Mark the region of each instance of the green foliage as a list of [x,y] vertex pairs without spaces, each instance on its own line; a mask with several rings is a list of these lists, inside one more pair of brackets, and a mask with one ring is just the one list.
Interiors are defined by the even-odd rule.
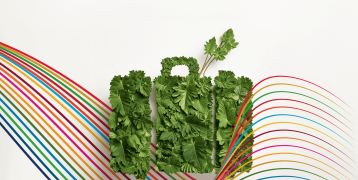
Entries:
[[[236,78],[234,73],[230,71],[219,71],[219,76],[215,77],[215,81],[216,85],[214,88],[214,93],[216,105],[215,106],[214,131],[214,143],[216,152],[214,157],[215,161],[215,169],[217,173],[220,168],[229,149],[230,143],[236,120],[242,104],[249,91],[251,90],[253,85],[250,79],[242,77]],[[238,155],[245,151],[248,147],[252,146],[254,141],[252,141],[245,146],[245,147],[241,149]],[[241,172],[251,167],[252,167],[252,162],[246,165],[237,172]],[[251,153],[252,153],[252,147],[242,155],[240,157],[237,161]],[[241,162],[235,169],[239,167],[252,159],[250,155],[248,158]],[[223,38],[230,39],[231,33],[223,36]],[[250,121],[245,128],[245,130],[253,124]],[[246,143],[249,139],[253,138],[253,134],[244,142]],[[247,134],[251,133],[253,131],[251,127]],[[247,121],[253,116],[249,115]],[[251,111],[251,107],[247,112],[247,113]],[[250,103],[247,107],[252,103]],[[246,113],[244,117],[247,115]],[[247,122],[246,120],[244,124]]]
[[111,168],[116,172],[122,172],[126,174],[133,174],[138,179],[145,179],[147,174],[150,169],[150,152],[151,132],[153,125],[151,118],[151,111],[149,103],[149,97],[152,85],[150,77],[145,77],[144,71],[130,71],[129,76],[115,76],[110,83],[110,95],[109,99],[112,106],[113,111],[110,116],[109,121],[109,126],[112,130],[109,134],[110,140],[111,159],[110,164]]
[[[212,98],[210,92],[212,90],[211,77],[206,77],[200,78],[198,73],[199,67],[195,58],[177,57],[163,59],[162,64],[162,75],[154,79],[154,85],[156,89],[156,99],[157,109],[155,126],[156,130],[157,149],[156,154],[157,165],[155,169],[169,173],[173,173],[181,171],[191,173],[211,173],[214,167],[211,158],[213,147],[212,140],[213,136],[212,127]],[[171,69],[177,65],[184,65],[188,66],[190,74],[186,77],[170,76]]]
[[204,46],[205,53],[203,54],[207,54],[207,56],[203,66],[200,72],[200,76],[203,72],[203,76],[205,74],[206,70],[213,60],[219,61],[223,61],[226,57],[226,56],[232,49],[236,48],[239,43],[234,39],[234,34],[232,29],[228,29],[221,37],[221,41],[219,45],[216,44],[216,38],[214,37],[207,42]]

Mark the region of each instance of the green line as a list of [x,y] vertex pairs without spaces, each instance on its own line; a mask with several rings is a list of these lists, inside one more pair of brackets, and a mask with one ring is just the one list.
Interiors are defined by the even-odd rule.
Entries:
[[24,117],[27,121],[40,135],[55,151],[67,164],[68,165],[72,168],[71,169],[75,171],[77,175],[78,175],[82,178],[81,179],[85,180],[85,178],[70,164],[56,148],[51,144],[48,140],[34,125],[18,108],[9,98],[8,100],[8,97],[0,91],[0,93],[14,108],[20,113],[22,117]]
[[309,171],[301,170],[303,169],[289,168],[274,168],[272,169],[268,169],[257,172],[244,177],[244,178],[239,179],[242,180],[243,180],[247,178],[256,174],[257,174],[268,171],[278,170],[285,169],[290,170],[294,170],[306,172],[317,176],[322,178],[323,179],[327,179],[321,176],[316,174]]
[[[175,178],[168,173],[164,172],[165,173],[174,180],[177,180]],[[157,165],[156,162],[157,161],[154,161],[151,157],[151,161],[156,165]]]
[[0,108],[6,115],[15,125],[22,133],[31,143],[42,155],[52,166],[63,178],[67,180],[67,179],[57,168],[47,157],[38,147],[29,137],[21,128],[12,118],[2,107],[0,104]]
[[[245,110],[243,114],[240,118],[238,125],[235,129],[234,134],[235,135],[237,132],[242,120],[245,118],[248,112],[247,112],[253,105],[256,102],[263,97],[270,94],[277,93],[290,93],[299,95],[307,97],[316,101],[328,107],[340,115],[351,123],[353,123],[350,121],[344,116],[331,107],[324,103],[316,99],[306,95],[294,92],[288,91],[274,91],[267,93],[263,95],[262,95],[251,103],[250,104]],[[231,138],[230,147],[232,142],[233,144],[233,140],[234,136]],[[220,173],[222,169],[223,168],[221,168],[218,173]],[[250,94],[249,98],[251,96]]]
[[99,111],[89,103],[83,98],[80,96],[70,88],[64,84],[56,78],[41,68],[31,62],[20,56],[2,47],[0,47],[0,49],[1,49],[21,59],[34,67],[44,73],[51,78],[59,83],[64,87],[70,91],[74,94],[94,110],[101,116],[108,121],[109,119],[106,117]]
[[[340,115],[347,120],[352,123],[351,121],[350,121],[345,117],[334,109],[326,104],[316,99],[306,95],[294,92],[288,91],[274,91],[267,93],[263,95],[258,98],[252,103],[251,104],[248,108],[246,108],[245,112],[243,114],[240,118],[239,125],[243,119],[246,115],[247,111],[251,108],[256,101],[267,95],[275,93],[290,93],[299,95],[307,97],[316,101],[328,107]],[[235,130],[235,133],[233,134],[236,134],[239,126],[237,126]]]

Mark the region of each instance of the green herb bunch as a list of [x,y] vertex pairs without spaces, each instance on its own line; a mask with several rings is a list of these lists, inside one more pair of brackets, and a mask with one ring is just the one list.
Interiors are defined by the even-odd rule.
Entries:
[[120,75],[113,78],[110,84],[110,95],[109,99],[112,106],[113,111],[110,116],[109,123],[111,130],[109,135],[110,139],[110,146],[111,156],[110,167],[116,172],[122,172],[126,174],[133,174],[138,179],[145,179],[147,174],[150,169],[150,155],[151,131],[153,127],[153,123],[151,120],[151,111],[149,103],[149,96],[152,89],[151,77],[145,77],[144,71],[130,71],[129,76],[124,76],[123,79]]
[[[219,71],[219,76],[215,77],[214,81],[216,84],[215,88],[214,86],[215,106],[214,130],[215,146],[216,151],[214,159],[215,159],[215,169],[217,173],[220,168],[229,149],[233,131],[236,121],[238,115],[242,104],[250,90],[252,89],[253,85],[252,81],[248,78],[240,77],[235,79],[235,74],[230,71]],[[237,155],[241,154],[244,151],[249,147],[252,146],[254,141],[250,141],[244,148],[243,147]],[[238,168],[249,161],[252,160],[252,156],[250,156],[243,161],[240,162],[240,163],[234,170]],[[253,152],[251,148],[242,155],[238,159],[235,164],[242,158]],[[252,166],[252,162],[250,162],[237,172],[241,172]],[[253,124],[251,120],[242,132],[242,133]],[[251,127],[247,132],[242,139],[246,137],[247,135],[253,131]],[[250,109],[248,109],[247,114],[252,110],[249,108],[252,102],[248,102],[250,103],[245,107]],[[253,134],[242,144],[243,145],[252,138],[253,138]],[[248,120],[253,116],[251,115],[246,119]],[[247,113],[242,116],[246,117]],[[246,124],[246,120],[243,125]]]
[[[207,77],[199,78],[199,67],[196,59],[193,58],[177,57],[163,59],[162,64],[163,68],[162,75],[154,79],[154,83],[156,91],[156,101],[157,107],[156,122],[155,126],[156,130],[157,149],[156,154],[157,166],[155,167],[156,171],[164,171],[167,173],[183,172],[188,173],[211,173],[214,168],[211,157],[213,149],[213,144],[212,139],[213,135],[212,128],[212,98],[210,93],[212,89],[211,77]],[[170,76],[171,69],[177,65],[186,65],[190,69],[188,77]]]
[[200,76],[202,73],[203,75],[204,76],[207,69],[213,61],[214,60],[218,61],[222,61],[227,57],[225,57],[232,49],[236,48],[239,43],[235,41],[234,36],[233,30],[232,29],[228,29],[221,37],[221,41],[219,45],[219,47],[216,43],[216,38],[214,37],[207,42],[206,41],[205,48],[205,53],[203,54],[207,54],[204,64],[200,72]]

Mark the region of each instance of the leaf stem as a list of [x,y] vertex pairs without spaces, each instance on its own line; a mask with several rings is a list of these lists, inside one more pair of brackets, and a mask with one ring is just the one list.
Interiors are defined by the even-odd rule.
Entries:
[[[203,76],[204,76],[207,69],[213,61],[214,59],[213,57],[210,62],[206,67],[205,72],[204,70]],[[209,58],[209,60],[210,60],[210,59]]]
[[207,62],[207,59],[209,54],[207,54],[207,55],[202,68],[199,75],[200,76],[202,72],[203,71],[205,66],[206,66]]

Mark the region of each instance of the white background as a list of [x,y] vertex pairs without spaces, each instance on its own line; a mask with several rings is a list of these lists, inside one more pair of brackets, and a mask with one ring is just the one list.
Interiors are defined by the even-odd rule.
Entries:
[[[89,1],[38,1],[0,0],[0,41],[29,54],[46,63],[71,78],[108,104],[109,84],[114,75],[126,75],[131,70],[142,70],[153,79],[160,74],[161,58],[177,56],[191,56],[197,59],[201,67],[204,61],[204,43],[214,36],[218,39],[228,28],[232,28],[239,44],[237,48],[231,51],[226,60],[212,63],[205,75],[213,78],[218,75],[218,70],[231,70],[237,75],[251,78],[255,84],[264,78],[274,75],[288,75],[302,78],[318,84],[340,97],[354,109],[358,110],[358,32],[358,1],[354,0],[335,1],[329,0],[311,0],[289,1],[285,0],[239,1]],[[43,179],[42,175],[24,155],[3,130],[0,130],[0,179]],[[173,74],[186,75],[187,71],[184,66],[173,69]],[[292,82],[282,78],[271,82]]]

